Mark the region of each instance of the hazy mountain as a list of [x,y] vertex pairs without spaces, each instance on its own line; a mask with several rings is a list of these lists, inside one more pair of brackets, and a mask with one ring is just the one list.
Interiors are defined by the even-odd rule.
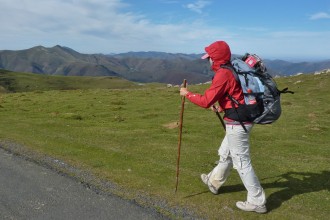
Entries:
[[[18,72],[29,72],[42,74],[59,75],[94,76],[119,76],[133,81],[146,82],[181,83],[183,78],[187,78],[192,83],[204,82],[211,79],[208,64],[199,60],[194,60],[193,55],[172,55],[164,53],[152,52],[145,52],[136,54],[130,53],[120,55],[86,54],[79,53],[69,48],[56,45],[58,46],[47,48],[40,46],[35,47],[25,50],[12,51],[6,50],[0,51],[0,68]],[[157,58],[152,57],[157,54]]]
[[[0,68],[18,72],[29,72],[42,74],[57,75],[94,76],[116,76],[139,82],[157,82],[179,84],[183,79],[187,79],[191,83],[197,83],[211,80],[213,74],[208,63],[200,59],[202,54],[188,54],[176,53],[178,54],[159,52],[131,52],[119,54],[104,55],[102,54],[82,54],[67,47],[57,46],[50,48],[39,46],[24,50],[19,50],[15,51],[5,50],[0,51]],[[325,69],[330,68],[330,60],[322,62],[307,62],[295,63],[279,60],[264,60],[273,75],[289,75],[299,73],[309,73]]]
[[313,72],[322,70],[330,68],[330,60],[327,60],[319,62],[302,62],[296,63],[280,60],[265,60],[265,63],[267,67],[275,72],[275,74],[280,75],[290,75],[300,73],[313,73]]
[[102,76],[111,76],[118,75],[113,68],[109,67],[103,65],[104,59],[104,55],[89,55],[81,54],[67,47],[56,46],[51,48],[46,48],[41,46],[37,46],[26,50],[14,51],[7,51],[9,50],[0,51],[0,68],[18,72],[29,72],[42,74],[61,75],[79,75]]
[[165,59],[172,60],[181,58],[189,60],[193,60],[198,59],[203,55],[201,54],[192,54],[174,53],[169,53],[161,52],[150,51],[146,52],[131,52],[116,54],[108,55],[118,58],[125,58],[129,57],[134,58],[132,57],[139,58],[146,58],[161,59]]

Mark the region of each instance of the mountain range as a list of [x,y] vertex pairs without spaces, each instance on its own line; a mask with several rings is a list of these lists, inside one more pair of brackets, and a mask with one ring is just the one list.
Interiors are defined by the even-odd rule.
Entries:
[[[193,54],[154,52],[132,52],[117,54],[82,54],[70,48],[57,45],[50,48],[39,46],[24,50],[0,50],[0,69],[4,69],[17,72],[27,72],[52,75],[89,76],[115,76],[138,82],[156,82],[178,84],[184,79],[191,83],[197,83],[209,81],[211,80],[213,73],[210,69],[208,62],[200,59],[201,54]],[[330,68],[330,60],[319,62],[305,62],[295,63],[282,60],[264,60],[269,72],[273,75],[285,76],[300,73],[311,73]]]

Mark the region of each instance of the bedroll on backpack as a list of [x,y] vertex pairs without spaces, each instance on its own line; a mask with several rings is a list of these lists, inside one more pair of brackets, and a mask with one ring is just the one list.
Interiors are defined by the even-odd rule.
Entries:
[[[234,75],[235,79],[240,83],[244,94],[245,104],[243,105],[228,94],[228,97],[232,100],[233,108],[225,112],[227,117],[240,122],[248,121],[260,124],[270,124],[277,120],[281,114],[281,110],[280,93],[293,93],[286,88],[282,91],[278,90],[277,86],[271,75],[267,73],[266,68],[258,56],[246,54],[242,59],[234,58],[231,62],[231,66],[226,65],[221,67],[230,69]],[[238,105],[238,109],[234,107],[234,103]]]

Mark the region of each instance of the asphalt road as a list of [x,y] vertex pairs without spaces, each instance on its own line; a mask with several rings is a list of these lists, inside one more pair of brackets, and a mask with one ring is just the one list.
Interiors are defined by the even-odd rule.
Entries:
[[62,220],[67,219],[73,220],[77,219],[81,220],[88,219],[135,219],[143,219],[147,220],[152,219],[165,219],[154,211],[141,207],[129,201],[127,201],[115,196],[111,196],[101,193],[97,193],[71,178],[61,175],[50,169],[41,166],[35,163],[16,156],[0,148],[0,219],[60,219]]

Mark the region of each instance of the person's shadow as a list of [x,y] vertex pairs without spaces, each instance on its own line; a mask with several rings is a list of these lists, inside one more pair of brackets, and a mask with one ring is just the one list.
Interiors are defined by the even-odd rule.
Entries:
[[[303,172],[290,172],[271,178],[276,178],[275,182],[267,183],[262,183],[263,179],[261,180],[261,184],[264,189],[271,188],[284,188],[280,190],[269,195],[267,199],[267,207],[268,211],[270,211],[279,208],[283,202],[290,200],[293,197],[297,195],[324,190],[330,191],[330,171],[322,171],[321,173]],[[235,185],[233,186],[223,186],[220,193],[226,193],[240,191],[245,190],[244,185]]]
[[330,191],[330,171],[322,171],[321,173],[303,172],[289,172],[285,174],[279,176],[275,182],[261,185],[265,188],[283,188],[282,190],[272,193],[267,199],[267,206],[269,211],[279,208],[283,202],[290,200],[293,197],[302,194],[321,191],[326,190]]
[[[280,207],[282,203],[289,200],[293,197],[302,194],[321,191],[326,190],[330,191],[330,171],[322,171],[321,173],[303,172],[289,172],[275,177],[271,177],[267,178],[261,180],[261,184],[264,189],[271,188],[284,188],[275,192],[268,196],[267,201],[267,207],[268,211],[274,210]],[[224,186],[220,187],[220,195],[222,194],[234,192],[245,191],[245,187],[241,184],[236,185]],[[263,183],[263,181],[271,178],[275,178],[275,181],[270,183]],[[206,192],[202,192],[190,196],[195,196]]]

